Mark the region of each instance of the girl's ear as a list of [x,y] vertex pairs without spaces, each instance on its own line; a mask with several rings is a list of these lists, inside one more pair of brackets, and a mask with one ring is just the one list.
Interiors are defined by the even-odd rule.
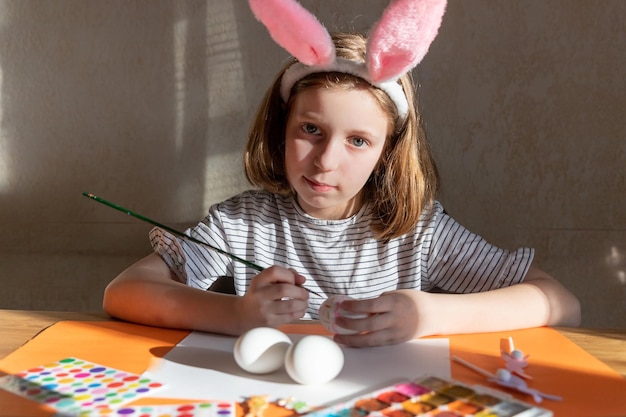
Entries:
[[367,64],[369,73],[373,83],[382,82],[396,79],[416,66],[424,57],[438,32],[446,6],[446,0],[393,0],[384,12],[381,18],[375,25],[369,37],[367,51]]
[[294,0],[249,0],[250,8],[257,19],[265,25],[274,41],[305,65],[312,66],[326,66],[335,61],[335,48],[330,35],[316,17]]

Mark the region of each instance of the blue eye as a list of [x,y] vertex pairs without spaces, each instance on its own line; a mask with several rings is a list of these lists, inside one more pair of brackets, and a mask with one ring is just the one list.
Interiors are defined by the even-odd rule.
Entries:
[[358,137],[354,138],[352,140],[353,145],[357,147],[363,147],[368,144],[367,143],[365,139]]
[[318,134],[320,133],[320,129],[315,125],[313,124],[307,123],[302,126],[303,131],[308,134]]

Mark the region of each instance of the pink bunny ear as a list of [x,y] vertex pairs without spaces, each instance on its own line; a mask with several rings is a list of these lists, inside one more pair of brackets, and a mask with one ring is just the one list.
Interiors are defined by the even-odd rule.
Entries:
[[274,41],[281,46],[301,62],[306,65],[315,66],[322,66],[330,64],[335,58],[335,48],[329,33],[319,21],[307,10],[294,0],[249,0],[250,7],[256,18],[265,25]]
[[446,6],[446,0],[393,0],[384,12],[382,17],[376,24],[369,38],[367,63],[369,72],[373,82],[379,82],[393,80],[415,67],[424,57],[438,32]]

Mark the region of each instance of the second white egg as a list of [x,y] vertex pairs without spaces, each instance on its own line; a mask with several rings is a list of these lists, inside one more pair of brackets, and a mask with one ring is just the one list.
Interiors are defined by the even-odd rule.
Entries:
[[294,381],[305,385],[320,384],[328,382],[335,378],[343,369],[344,361],[344,357],[343,352],[337,343],[327,337],[315,335],[307,335],[289,347],[285,359],[285,368],[288,374]]

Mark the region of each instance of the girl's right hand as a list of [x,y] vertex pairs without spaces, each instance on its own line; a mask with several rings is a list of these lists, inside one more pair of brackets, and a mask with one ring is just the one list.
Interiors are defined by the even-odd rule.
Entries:
[[238,314],[244,331],[257,327],[276,327],[296,320],[304,316],[308,303],[309,294],[301,285],[305,282],[305,278],[294,270],[277,266],[273,266],[264,270],[254,277],[246,292],[238,301]]

